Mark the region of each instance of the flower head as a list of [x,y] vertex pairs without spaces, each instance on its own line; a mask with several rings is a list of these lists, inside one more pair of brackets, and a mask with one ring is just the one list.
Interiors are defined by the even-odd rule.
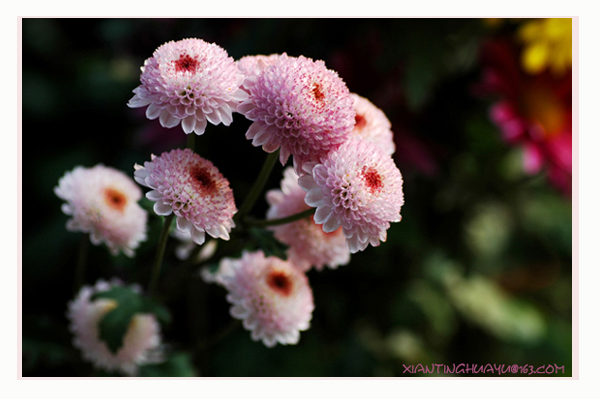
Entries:
[[[321,227],[315,223],[313,216],[305,219],[282,225],[270,227],[276,239],[289,246],[287,252],[289,261],[295,266],[304,271],[308,270],[312,266],[320,270],[326,265],[332,268],[347,264],[351,259],[341,227],[331,233],[325,233]],[[305,202],[306,193],[298,184],[298,177],[292,168],[288,167],[284,171],[284,178],[281,183],[281,189],[270,190],[266,196],[270,207],[267,213],[267,219],[275,219],[290,216],[310,208]]]
[[130,257],[134,256],[134,251],[146,237],[146,230],[147,212],[140,207],[138,203],[142,196],[142,192],[129,176],[118,170],[100,164],[90,168],[86,168],[79,166],[68,172],[60,179],[54,191],[57,196],[66,201],[61,208],[65,214],[72,216],[67,222],[66,226],[69,231],[79,231],[90,234],[90,238],[94,246],[104,242],[112,254],[116,255],[121,251]]
[[[74,335],[73,345],[81,350],[84,358],[93,363],[95,367],[110,371],[120,371],[129,375],[135,375],[138,370],[138,366],[161,361],[162,355],[161,347],[160,326],[153,314],[136,314],[132,319],[123,341],[123,346],[115,353],[111,352],[105,342],[100,339],[99,330],[99,324],[104,315],[119,305],[113,299],[102,299],[90,300],[95,293],[107,291],[116,286],[122,286],[121,282],[114,280],[110,282],[100,280],[93,286],[83,286],[75,298],[68,305],[67,317],[70,322],[69,329]],[[130,288],[136,292],[140,292],[139,286],[133,284]]]
[[238,106],[238,111],[254,122],[246,133],[246,138],[251,139],[254,146],[261,146],[267,152],[271,153],[280,148],[280,160],[283,165],[292,154],[295,169],[299,174],[305,162],[317,162],[346,141],[355,123],[355,115],[348,89],[336,72],[327,69],[323,61],[317,61],[301,56],[297,58],[283,54],[264,68],[258,76],[244,80],[244,87],[249,93],[249,98]]
[[190,149],[176,149],[169,152],[165,152],[158,157],[152,156],[152,162],[145,162],[143,166],[135,165],[134,179],[140,184],[153,189],[146,194],[147,199],[155,201],[154,210],[159,215],[167,216],[173,212],[176,216],[176,223],[179,230],[190,233],[193,240],[196,244],[200,245],[204,242],[206,233],[215,238],[229,239],[229,233],[235,225],[232,219],[237,210],[229,183],[212,163],[196,154]]
[[382,110],[377,107],[367,99],[351,92],[351,96],[354,101],[353,105],[356,112],[355,123],[352,135],[373,142],[391,156],[395,151],[394,135],[391,129],[391,123]]
[[305,201],[310,207],[316,207],[314,218],[316,223],[323,224],[324,232],[333,232],[341,226],[349,248],[352,253],[365,249],[369,243],[374,246],[387,239],[387,230],[390,226],[390,222],[397,222],[401,220],[400,209],[404,202],[402,188],[402,176],[391,157],[373,143],[356,138],[347,142],[323,160],[321,164],[307,165],[306,174],[299,179],[299,184],[307,193]]
[[227,299],[232,305],[230,312],[233,317],[242,320],[245,328],[252,332],[251,336],[254,341],[261,340],[268,347],[272,347],[277,343],[284,344],[296,344],[299,340],[300,331],[309,329],[314,307],[312,291],[309,285],[306,275],[289,263],[276,257],[265,257],[262,251],[252,253],[244,252],[241,259],[235,259],[225,258],[221,260],[219,268],[227,271],[217,275],[216,282],[222,284],[229,292]]
[[178,41],[171,41],[162,45],[143,64],[141,78],[141,85],[132,91],[136,94],[127,105],[132,108],[148,106],[146,116],[152,120],[159,118],[161,125],[168,128],[176,127],[180,122],[186,134],[193,132],[199,135],[203,134],[207,125],[207,121],[215,125],[222,123],[228,127],[232,121],[232,116],[241,100],[247,99],[247,93],[239,88],[245,76],[237,69],[235,62],[225,50],[213,43],[208,43],[199,39],[186,39]]

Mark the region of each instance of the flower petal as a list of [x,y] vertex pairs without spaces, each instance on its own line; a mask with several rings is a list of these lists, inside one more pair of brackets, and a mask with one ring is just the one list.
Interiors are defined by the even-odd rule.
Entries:
[[172,212],[172,207],[163,203],[159,201],[155,203],[153,208],[156,214],[162,216],[167,216],[171,214]]

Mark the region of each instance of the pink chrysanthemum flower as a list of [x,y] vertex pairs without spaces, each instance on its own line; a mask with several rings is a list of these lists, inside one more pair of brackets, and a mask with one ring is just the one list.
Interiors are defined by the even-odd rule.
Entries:
[[[270,227],[274,232],[275,238],[289,246],[287,253],[289,261],[304,272],[313,266],[320,271],[326,265],[332,268],[347,264],[351,259],[341,227],[332,232],[326,233],[320,226],[316,224],[312,216],[305,219],[282,225]],[[278,219],[296,214],[310,208],[305,202],[306,193],[298,184],[298,176],[291,167],[284,169],[284,178],[281,183],[281,189],[270,190],[266,195],[270,207],[267,213],[267,219]]]
[[351,135],[359,137],[368,141],[372,141],[390,155],[394,154],[396,148],[393,138],[393,133],[391,129],[391,123],[382,110],[377,107],[367,99],[351,92],[354,103],[354,108],[356,112],[354,128]]
[[242,320],[245,328],[251,332],[252,339],[256,341],[261,340],[268,347],[272,347],[279,343],[284,345],[289,344],[296,344],[299,340],[300,332],[309,329],[314,307],[312,291],[309,285],[306,275],[286,261],[276,257],[265,257],[262,251],[252,253],[244,252],[241,259],[235,259],[225,258],[221,260],[219,268],[226,271],[217,275],[216,282],[222,284],[229,292],[226,299],[232,304],[230,312],[233,317]]
[[146,237],[147,212],[140,207],[138,203],[142,196],[142,192],[129,176],[118,170],[100,164],[90,168],[86,168],[79,166],[64,175],[54,189],[55,194],[60,198],[66,201],[61,208],[65,214],[73,217],[67,221],[66,228],[70,231],[78,231],[90,234],[90,240],[95,245],[99,245],[104,241],[112,254],[116,255],[121,251],[129,257],[134,256],[134,251]]
[[246,136],[254,146],[261,146],[267,152],[271,153],[280,148],[280,160],[283,165],[292,154],[295,170],[300,174],[304,163],[313,161],[317,162],[346,141],[355,123],[355,114],[348,88],[336,72],[327,69],[323,61],[315,61],[301,56],[297,58],[282,54],[254,78],[247,78],[244,82],[244,87],[249,93],[249,98],[240,104],[238,111],[254,122],[247,131]]
[[237,210],[229,183],[212,163],[196,154],[190,149],[176,149],[157,156],[152,155],[152,162],[145,162],[143,166],[135,165],[134,179],[140,184],[153,189],[146,194],[147,199],[155,201],[154,210],[158,215],[166,216],[174,212],[176,219],[177,228],[183,232],[189,232],[194,242],[199,245],[204,243],[206,233],[215,238],[229,240],[229,233],[235,225],[232,219]]
[[[160,326],[154,315],[150,314],[135,314],[123,339],[123,346],[115,353],[111,352],[105,342],[100,339],[99,324],[104,315],[119,305],[112,299],[99,299],[92,301],[90,297],[99,292],[107,291],[116,286],[122,286],[121,282],[114,280],[110,282],[99,280],[95,286],[83,286],[74,300],[68,303],[67,317],[70,322],[69,329],[74,335],[73,345],[81,350],[83,358],[93,363],[95,367],[109,371],[120,371],[129,375],[135,375],[141,365],[162,361]],[[139,293],[141,288],[133,284],[130,288]]]
[[270,55],[263,55],[245,56],[236,61],[236,64],[239,70],[244,74],[245,78],[255,78],[269,65],[275,62],[281,55],[279,54],[272,54]]
[[193,132],[199,135],[203,134],[207,125],[207,121],[215,125],[222,123],[228,127],[232,121],[232,112],[235,112],[239,103],[247,98],[247,93],[240,89],[244,76],[238,69],[234,61],[224,49],[213,43],[208,43],[199,39],[185,39],[176,42],[171,41],[162,45],[154,52],[153,56],[145,61],[142,68],[141,85],[132,91],[136,94],[127,105],[132,108],[148,106],[146,116],[152,120],[159,118],[162,127],[171,128],[177,126],[180,122],[186,134]]
[[373,143],[356,138],[342,145],[339,149],[333,152],[320,164],[306,166],[305,171],[309,173],[299,178],[299,184],[307,193],[305,200],[308,205],[316,208],[314,219],[316,223],[322,224],[325,232],[335,231],[341,226],[351,253],[364,250],[369,243],[373,246],[378,246],[380,242],[386,240],[390,222],[397,222],[401,220],[400,210],[403,203],[402,176],[391,157]]

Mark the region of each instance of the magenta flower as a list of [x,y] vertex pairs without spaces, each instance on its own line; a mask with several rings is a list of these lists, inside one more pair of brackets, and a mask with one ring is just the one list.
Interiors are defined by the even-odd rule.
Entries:
[[112,254],[116,255],[121,251],[129,257],[133,257],[135,249],[147,238],[146,233],[147,212],[141,208],[138,202],[142,196],[142,192],[129,176],[118,170],[100,164],[91,168],[77,167],[72,171],[66,173],[59,181],[54,191],[57,196],[66,201],[61,208],[64,213],[71,216],[66,225],[67,230],[89,233],[91,242],[95,245],[99,245],[104,242]]
[[[123,346],[115,353],[111,352],[105,342],[100,339],[99,324],[104,315],[119,305],[113,299],[99,299],[92,301],[91,298],[95,293],[107,291],[116,286],[123,286],[119,280],[108,282],[100,280],[93,286],[83,286],[74,300],[68,303],[67,317],[70,322],[69,329],[74,335],[73,345],[81,351],[83,358],[93,363],[95,367],[108,371],[120,371],[129,375],[135,375],[141,365],[158,362],[162,360],[160,325],[153,314],[135,314],[123,339]],[[137,292],[141,291],[140,286],[134,285],[132,289]]]
[[205,240],[205,232],[215,238],[229,240],[229,233],[235,225],[232,219],[237,210],[229,183],[212,163],[196,154],[189,149],[176,149],[157,157],[153,155],[151,162],[145,162],[143,167],[139,165],[135,165],[134,179],[140,184],[153,189],[146,194],[147,199],[155,201],[154,210],[159,215],[167,216],[173,212],[176,216],[176,223],[179,230],[185,233],[189,232],[194,242],[200,246]]
[[263,251],[251,253],[244,252],[241,259],[222,258],[219,268],[226,272],[218,274],[215,281],[225,286],[228,291],[227,299],[232,305],[230,312],[233,317],[242,320],[245,328],[251,332],[252,339],[256,341],[261,340],[268,347],[272,347],[279,343],[285,345],[298,343],[301,331],[307,330],[310,326],[314,305],[312,292],[305,274],[288,262],[275,257],[265,257]]
[[[316,224],[313,217],[308,218],[291,223],[270,227],[276,239],[289,246],[287,253],[289,261],[304,272],[314,266],[319,271],[325,266],[332,268],[347,264],[350,260],[350,253],[346,245],[346,240],[342,232],[341,227],[332,232],[326,233],[320,226]],[[281,182],[281,189],[271,190],[265,195],[270,206],[267,213],[267,219],[275,219],[290,216],[310,208],[305,202],[306,193],[298,184],[298,177],[292,168],[288,167],[284,171],[284,178]]]
[[136,94],[127,105],[132,108],[148,106],[146,116],[152,120],[158,118],[163,127],[172,128],[181,123],[183,129],[186,134],[193,132],[199,135],[203,134],[208,122],[217,125],[221,122],[228,127],[232,121],[232,112],[235,112],[239,103],[247,98],[247,93],[240,89],[244,76],[237,68],[235,63],[225,50],[213,43],[208,43],[199,39],[186,39],[175,42],[171,41],[162,45],[154,52],[153,56],[145,61],[142,68],[141,85],[132,91]]
[[244,81],[244,87],[249,93],[249,98],[240,104],[238,111],[254,122],[247,131],[246,136],[254,146],[261,146],[265,151],[270,153],[280,149],[280,160],[283,165],[292,154],[296,172],[301,173],[302,165],[307,162],[317,162],[346,141],[355,123],[355,113],[352,106],[353,102],[346,85],[336,72],[327,69],[323,61],[315,61],[301,56],[297,58],[283,54],[265,67],[259,75]]
[[364,250],[369,243],[373,246],[378,246],[381,241],[386,241],[388,228],[391,222],[401,221],[400,209],[404,202],[402,187],[402,176],[391,157],[373,143],[357,138],[350,140],[334,151],[320,164],[313,165],[307,164],[305,168],[306,174],[299,179],[299,185],[307,192],[305,202],[316,209],[314,217],[315,222],[323,225],[324,232],[333,232],[341,226],[351,253]]

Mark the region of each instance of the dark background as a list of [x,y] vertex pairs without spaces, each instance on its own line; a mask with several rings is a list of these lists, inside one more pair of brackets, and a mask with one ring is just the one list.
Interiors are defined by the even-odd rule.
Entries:
[[[23,376],[105,376],[83,361],[72,345],[65,310],[74,293],[74,272],[81,235],[65,231],[66,216],[60,212],[61,201],[52,193],[61,175],[79,165],[90,167],[100,162],[133,175],[133,164],[146,162],[151,154],[187,145],[181,128],[165,129],[144,117],[144,110],[125,106],[139,83],[139,66],[164,42],[193,36],[222,46],[234,60],[246,55],[281,53],[324,60],[328,67],[339,72],[351,91],[368,98],[385,112],[392,123],[397,149],[394,158],[403,175],[405,202],[402,222],[391,225],[386,243],[352,256],[351,263],[338,269],[308,272],[316,303],[310,330],[301,333],[299,345],[270,348],[250,340],[250,333],[239,326],[216,342],[210,341],[231,323],[223,288],[203,283],[193,268],[183,268],[172,253],[177,241],[170,240],[159,290],[174,319],[163,335],[173,354],[167,365],[143,368],[143,375],[220,376],[403,376],[404,365],[430,364],[565,365],[565,375],[572,375],[571,350],[571,202],[546,183],[544,176],[528,177],[521,172],[519,150],[505,144],[487,116],[490,101],[473,96],[471,88],[482,77],[477,54],[485,37],[513,34],[512,24],[495,30],[479,19],[29,19],[22,22],[23,208],[36,212],[23,212],[22,315]],[[209,125],[205,135],[196,138],[196,152],[212,161],[230,181],[239,207],[266,155],[243,137],[250,123],[236,113],[231,127]],[[151,213],[149,239],[140,246],[136,258],[112,257],[104,247],[90,247],[86,284],[115,276],[147,286],[161,220]],[[277,165],[267,188],[278,188],[282,167]],[[263,218],[267,204],[260,199],[252,213]]]

